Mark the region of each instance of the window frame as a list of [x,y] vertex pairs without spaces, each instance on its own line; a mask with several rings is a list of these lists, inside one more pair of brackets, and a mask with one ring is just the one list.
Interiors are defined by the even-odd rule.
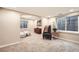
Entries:
[[[69,31],[69,30],[67,30],[67,19],[66,18],[69,17],[69,16],[62,16],[65,17],[66,20],[65,20],[65,30],[58,30],[59,32],[65,32],[65,33],[74,33],[74,34],[79,34],[79,16],[78,15],[75,15],[75,16],[78,16],[78,31]],[[58,19],[56,18],[57,28],[58,28],[58,22],[57,21]],[[72,17],[70,16],[70,17]]]
[[[20,28],[23,29],[24,28],[28,28],[28,23],[29,22],[25,19],[21,18],[20,23]],[[25,22],[28,22],[26,23],[27,25],[26,27],[21,27],[21,21]]]

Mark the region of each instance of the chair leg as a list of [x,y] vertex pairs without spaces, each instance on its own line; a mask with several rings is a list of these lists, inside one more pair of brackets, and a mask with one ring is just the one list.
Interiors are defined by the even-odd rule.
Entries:
[[43,39],[45,39],[45,36],[43,34]]
[[50,41],[51,40],[51,36],[49,36]]
[[51,36],[50,39],[51,41]]

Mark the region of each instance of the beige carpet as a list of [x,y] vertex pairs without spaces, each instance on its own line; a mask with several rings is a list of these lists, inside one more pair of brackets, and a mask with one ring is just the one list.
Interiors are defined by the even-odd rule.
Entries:
[[55,40],[51,39],[53,40],[44,40],[42,39],[42,35],[33,33],[32,32],[31,36],[25,38],[21,38],[21,40],[24,40],[24,42],[17,44],[15,44],[15,45],[2,48],[0,48],[1,53],[2,51],[5,52],[68,52],[69,51],[70,52],[79,51],[79,45],[71,42],[64,41],[59,39]]

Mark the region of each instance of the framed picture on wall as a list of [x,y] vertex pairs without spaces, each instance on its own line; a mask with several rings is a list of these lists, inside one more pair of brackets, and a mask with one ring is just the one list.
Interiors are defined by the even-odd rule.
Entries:
[[42,21],[40,20],[37,21],[37,26],[42,26]]

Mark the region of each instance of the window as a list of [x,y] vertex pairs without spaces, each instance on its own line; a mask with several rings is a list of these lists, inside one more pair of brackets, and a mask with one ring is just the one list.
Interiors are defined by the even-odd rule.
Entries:
[[57,24],[58,30],[71,31],[78,31],[78,16],[69,16],[67,17],[63,17],[57,18]]
[[22,20],[20,22],[20,28],[27,28],[27,23],[29,22]]
[[59,30],[65,30],[65,18],[63,16],[62,18],[58,18],[57,21],[57,26]]
[[76,16],[70,16],[72,17],[67,17],[67,30],[70,31],[78,31],[78,17]]

